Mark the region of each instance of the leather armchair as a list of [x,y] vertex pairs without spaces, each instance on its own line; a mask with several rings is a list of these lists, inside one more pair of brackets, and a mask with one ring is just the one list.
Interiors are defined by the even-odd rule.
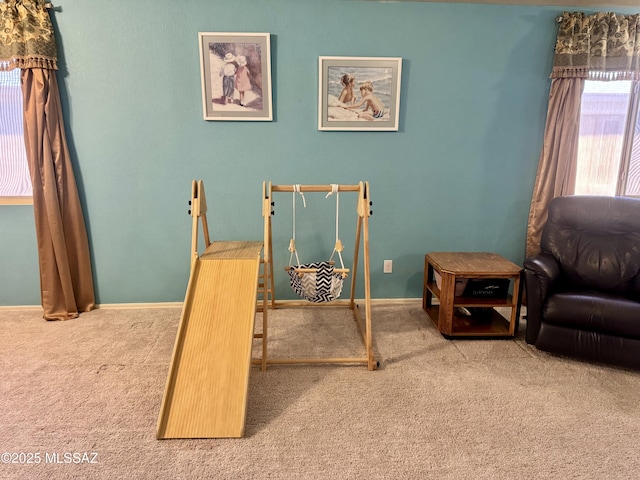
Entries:
[[577,357],[591,361],[613,364],[640,370],[640,200],[622,197],[586,196],[569,196],[552,199],[548,209],[548,220],[543,230],[540,253],[524,260],[527,308],[526,342],[543,351]]

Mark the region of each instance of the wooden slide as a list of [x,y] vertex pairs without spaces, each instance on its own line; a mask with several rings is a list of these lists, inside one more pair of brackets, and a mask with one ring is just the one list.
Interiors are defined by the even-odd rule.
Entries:
[[[182,438],[217,438],[242,437],[244,433],[252,344],[263,242],[243,241],[226,241],[209,243],[207,231],[205,237],[206,249],[200,257],[197,253],[197,238],[193,241],[196,251],[192,261],[191,272],[157,428],[157,439]],[[192,207],[195,222],[206,211],[204,192],[201,186],[195,185]],[[197,226],[193,232],[197,237]]]

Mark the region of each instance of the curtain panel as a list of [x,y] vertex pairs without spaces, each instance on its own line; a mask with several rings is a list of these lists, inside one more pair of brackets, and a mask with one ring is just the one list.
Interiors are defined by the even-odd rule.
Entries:
[[526,245],[526,257],[531,256],[539,252],[540,242],[543,228],[547,221],[547,208],[550,201],[555,197],[574,194],[575,189],[576,167],[577,161],[581,97],[585,80],[581,78],[555,78],[552,79],[544,138],[536,176],[529,215]]
[[526,257],[539,253],[541,234],[547,219],[547,206],[554,197],[574,194],[577,163],[581,97],[586,79],[611,81],[616,80],[640,80],[640,14],[622,15],[609,12],[589,14],[578,12],[565,12],[557,19],[559,23],[553,67],[551,75],[552,80],[544,139],[531,201],[526,242]]
[[51,5],[42,1],[34,0],[6,0],[0,3],[0,70],[7,71],[16,68],[32,68],[57,69],[57,51],[53,27],[47,9]]
[[564,12],[559,18],[559,26],[556,44],[552,78],[589,78],[599,80],[640,80],[640,14],[623,15],[610,12],[587,14],[580,12]]
[[0,3],[0,70],[20,68],[23,98],[25,147],[33,189],[33,202],[38,250],[43,317],[48,320],[64,320],[78,317],[79,313],[93,309],[95,305],[89,246],[84,219],[65,135],[56,74],[57,58],[54,31],[47,10],[50,5],[42,1],[6,0]]

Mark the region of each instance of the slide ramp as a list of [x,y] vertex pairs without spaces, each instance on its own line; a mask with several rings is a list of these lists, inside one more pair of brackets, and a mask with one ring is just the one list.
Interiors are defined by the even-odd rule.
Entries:
[[201,257],[196,259],[191,272],[158,423],[157,439],[182,438],[242,438],[244,431],[258,284],[263,243],[247,241],[223,241],[211,243]]

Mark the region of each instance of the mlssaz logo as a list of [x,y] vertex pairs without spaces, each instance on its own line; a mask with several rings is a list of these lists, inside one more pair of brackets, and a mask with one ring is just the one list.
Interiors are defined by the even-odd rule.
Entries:
[[98,464],[98,453],[92,452],[66,452],[62,453],[56,452],[45,454],[45,463],[68,464]]

